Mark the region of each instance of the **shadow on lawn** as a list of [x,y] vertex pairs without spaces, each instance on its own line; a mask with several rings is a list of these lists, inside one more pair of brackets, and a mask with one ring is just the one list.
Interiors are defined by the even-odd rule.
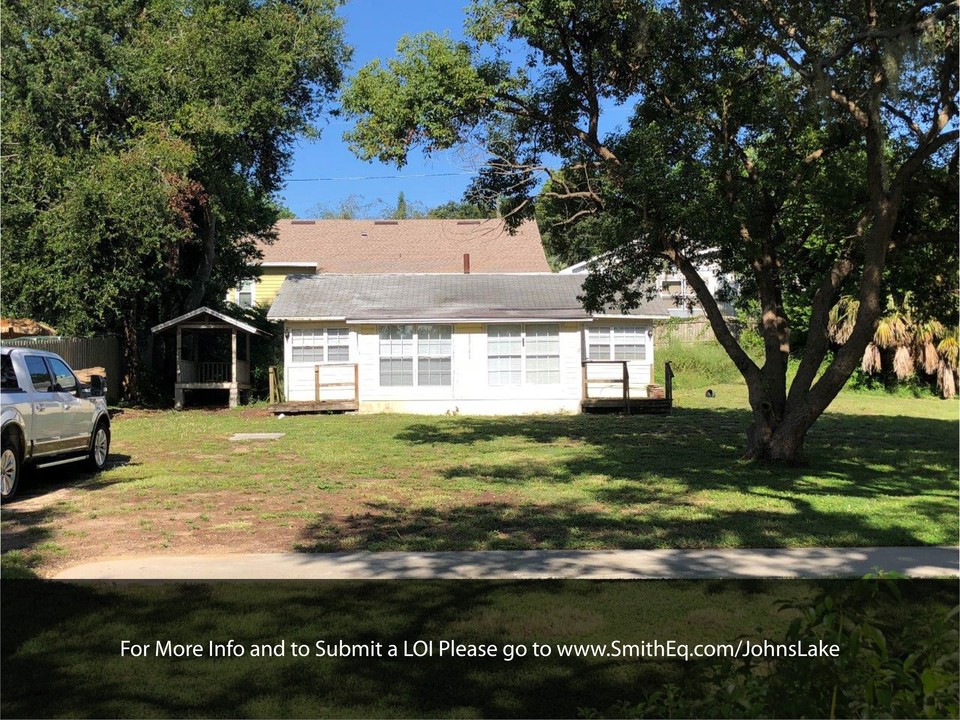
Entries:
[[[364,715],[419,716],[476,714],[499,717],[572,716],[580,702],[605,703],[609,698],[628,697],[644,675],[661,682],[680,678],[679,664],[611,668],[609,663],[576,659],[521,668],[519,677],[501,660],[430,658],[372,659],[363,657],[313,658],[314,641],[369,643],[373,639],[386,644],[455,638],[461,641],[511,641],[511,625],[523,632],[527,610],[510,596],[594,593],[597,588],[558,583],[462,582],[403,583],[351,582],[302,583],[97,586],[63,583],[53,586],[24,580],[5,584],[4,610],[13,621],[4,623],[2,651],[5,669],[4,715],[14,717],[80,715],[95,717],[275,716],[280,717]],[[150,643],[165,638],[184,643],[233,640],[243,645],[297,641],[310,644],[310,657],[259,659],[120,659],[121,639]],[[463,621],[477,616],[486,621],[502,616],[493,631]]]
[[[110,469],[117,466],[131,464],[131,456],[111,454],[108,467],[103,472],[95,473],[84,469],[79,463],[29,470],[21,480],[17,495],[12,499],[4,502],[0,515],[3,525],[2,551],[5,556],[10,550],[25,554],[44,549],[44,545],[52,541],[54,524],[69,516],[69,503],[72,495],[59,492],[74,490],[85,492],[98,490],[116,483],[110,476]],[[17,561],[29,575],[29,566],[37,562],[37,558],[24,557]],[[4,572],[16,573],[12,567],[5,567]]]
[[[807,600],[825,591],[857,598],[864,608],[909,612],[916,617],[941,616],[956,599],[955,583],[900,583],[909,605],[889,609],[864,596],[862,582],[686,581],[629,583],[444,581],[283,583],[97,584],[4,581],[1,655],[5,684],[1,707],[4,717],[575,717],[578,707],[608,707],[619,699],[635,699],[667,683],[690,682],[691,692],[714,693],[709,684],[697,682],[697,662],[552,656],[519,660],[437,657],[406,657],[314,657],[314,641],[399,644],[420,639],[505,644],[608,642],[616,638],[675,640],[680,642],[729,641],[741,636],[781,638],[792,616],[778,611],[779,601]],[[253,644],[308,643],[310,655],[257,658],[155,658],[155,640],[183,643],[234,642],[249,649]],[[136,658],[119,656],[121,640],[149,644],[151,656]]]
[[[440,470],[450,481],[471,480],[489,487],[491,498],[465,494],[465,504],[415,509],[400,503],[367,503],[368,512],[343,518],[324,518],[305,529],[299,548],[306,551],[369,550],[442,550],[613,547],[617,548],[820,545],[925,545],[927,540],[892,519],[884,528],[868,513],[859,514],[846,507],[845,499],[916,498],[902,501],[899,509],[940,527],[954,523],[956,486],[950,467],[955,453],[955,424],[950,421],[908,417],[830,415],[823,418],[808,438],[809,463],[801,467],[771,467],[740,461],[742,434],[749,414],[733,410],[680,410],[669,416],[608,416],[468,418],[411,425],[396,438],[410,444],[431,445],[441,457],[449,444],[477,446],[476,459]],[[550,459],[485,462],[487,451],[503,438],[555,445],[559,451]],[[579,483],[594,502],[563,500],[563,484]],[[525,488],[527,500],[508,502],[494,494]],[[541,485],[543,501],[530,492]],[[724,493],[726,506],[715,495]]]

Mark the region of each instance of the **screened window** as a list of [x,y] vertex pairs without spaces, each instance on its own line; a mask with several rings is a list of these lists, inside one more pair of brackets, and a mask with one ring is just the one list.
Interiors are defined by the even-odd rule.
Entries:
[[380,353],[380,386],[450,386],[452,382],[452,328],[448,325],[391,325],[379,327]]
[[379,327],[380,361],[380,386],[412,386],[414,382],[414,352],[413,329],[410,325],[391,325]]
[[237,288],[237,304],[243,307],[253,307],[255,300],[256,280],[244,280]]
[[34,390],[43,393],[53,391],[53,383],[50,374],[42,357],[38,356],[25,356],[25,362]]
[[448,386],[452,384],[452,338],[451,327],[447,325],[417,326],[417,384],[427,386]]
[[349,330],[346,328],[326,328],[327,362],[345,362],[349,360]]
[[647,329],[642,326],[613,326],[587,329],[587,352],[589,360],[646,360]]
[[495,386],[530,384],[556,384],[560,382],[559,324],[528,325],[512,324],[508,325],[491,325],[487,326],[488,348],[488,383]]
[[488,349],[488,380],[490,385],[521,385],[523,344],[521,325],[489,325],[487,329]]
[[345,362],[349,360],[349,330],[345,328],[313,328],[309,329],[296,329],[291,331],[291,356],[292,362],[299,363]]
[[526,382],[536,384],[559,384],[560,377],[559,325],[553,324],[545,325],[526,325],[525,331],[526,369]]

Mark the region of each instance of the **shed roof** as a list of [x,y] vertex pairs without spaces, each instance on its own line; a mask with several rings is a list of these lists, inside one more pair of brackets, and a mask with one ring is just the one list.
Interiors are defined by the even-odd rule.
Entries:
[[469,254],[472,272],[550,272],[538,228],[534,221],[526,221],[511,235],[500,219],[480,220],[448,220],[422,219],[387,221],[363,220],[280,220],[275,227],[276,238],[272,244],[258,243],[265,264],[314,263],[319,273],[446,273],[463,271],[464,254]]
[[192,319],[197,318],[203,315],[208,315],[217,320],[233,326],[241,330],[260,336],[269,337],[269,334],[255,327],[212,309],[204,306],[160,324],[152,327],[152,332],[155,333],[174,328],[178,325]]
[[[342,274],[292,275],[287,277],[268,314],[274,320],[307,320],[338,319],[350,321],[541,319],[581,320],[590,318],[577,297],[582,293],[583,275],[533,274],[458,274]],[[667,317],[672,303],[666,298],[655,298],[630,313],[639,317]]]

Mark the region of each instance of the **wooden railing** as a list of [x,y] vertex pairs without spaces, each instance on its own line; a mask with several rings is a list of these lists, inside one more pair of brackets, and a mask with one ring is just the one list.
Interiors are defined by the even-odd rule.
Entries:
[[194,382],[202,383],[231,382],[231,362],[195,362],[195,378]]
[[[357,363],[345,363],[328,363],[324,365],[315,365],[314,372],[315,402],[321,402],[321,389],[326,388],[354,387],[354,400],[359,403],[359,367]],[[321,382],[321,371],[327,369],[340,368],[353,367],[353,377],[352,381],[346,382]]]
[[622,368],[619,382],[622,388],[621,395],[629,415],[630,386],[628,361],[606,360],[584,360],[582,364],[582,400],[590,399],[589,389],[591,384],[602,384],[606,386],[615,385],[618,381],[616,377],[591,378],[588,371],[588,367],[607,365],[614,366],[618,365]]
[[[590,385],[603,385],[608,388],[619,385],[621,390],[619,400],[623,402],[626,412],[630,414],[630,379],[628,361],[608,360],[587,360],[582,362],[582,400],[601,399],[597,396],[590,396]],[[648,399],[664,399],[672,404],[672,388],[674,373],[670,362],[666,362],[664,370],[664,389],[652,384],[648,386]],[[589,377],[589,366],[603,366],[601,365],[621,366],[621,372],[603,377]],[[664,393],[662,396],[658,394],[654,395],[649,394],[655,388]]]

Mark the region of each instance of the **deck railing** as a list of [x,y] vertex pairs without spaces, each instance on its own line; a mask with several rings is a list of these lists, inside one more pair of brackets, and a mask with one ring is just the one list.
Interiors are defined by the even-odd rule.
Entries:
[[[620,390],[619,398],[615,397],[610,399],[623,401],[625,410],[629,415],[631,405],[630,384],[629,361],[611,360],[584,360],[582,364],[582,400],[599,399],[610,396],[591,396],[590,391],[591,385],[602,385],[607,388],[619,386]],[[672,385],[674,374],[671,363],[665,363],[664,382],[665,388],[660,389],[665,394],[651,396],[650,392],[658,386],[648,385],[648,397],[659,398],[672,402]],[[613,372],[606,374],[602,377],[591,376],[588,369],[592,366],[620,366],[620,372]]]

